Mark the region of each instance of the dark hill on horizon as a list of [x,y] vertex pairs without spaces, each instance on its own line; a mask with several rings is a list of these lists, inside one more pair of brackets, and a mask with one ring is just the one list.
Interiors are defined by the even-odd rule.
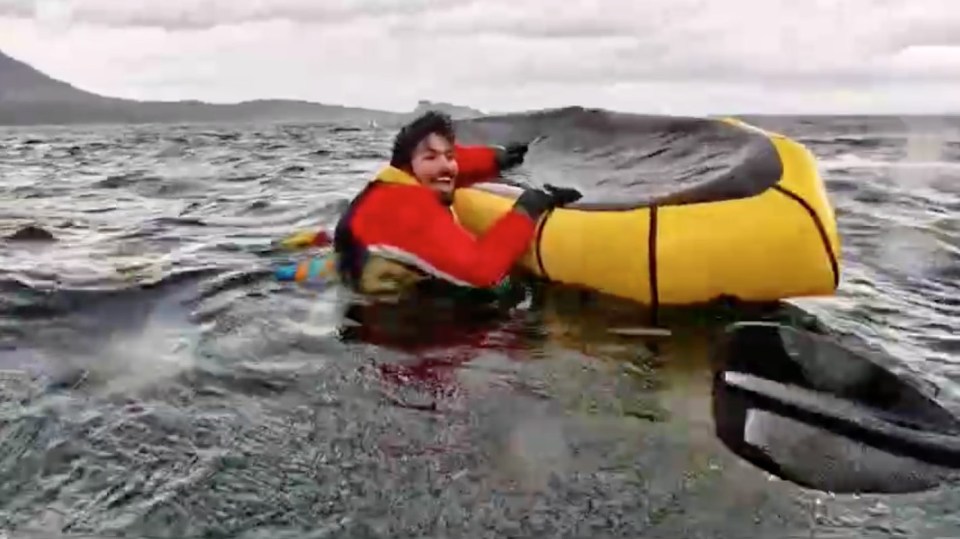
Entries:
[[[384,127],[400,125],[426,109],[444,110],[456,119],[463,119],[532,113],[536,111],[484,111],[448,103],[420,100],[412,112],[400,112],[286,99],[260,99],[228,104],[207,103],[195,100],[169,101],[143,101],[98,95],[52,77],[23,62],[0,51],[0,125],[167,123],[242,123],[263,122],[346,123],[359,127],[375,123]],[[856,113],[844,114],[831,113],[813,114],[731,112],[722,115],[737,116],[748,121],[771,121],[801,118],[845,118],[856,121],[866,117],[891,121],[908,118],[935,121],[939,118],[958,117],[960,112],[946,112],[939,114],[899,114],[891,113],[869,114]],[[571,108],[583,108],[572,104]]]
[[470,108],[421,100],[414,111],[408,113],[281,99],[261,99],[229,104],[215,104],[196,101],[142,101],[103,96],[80,89],[66,82],[55,79],[25,63],[0,51],[0,125],[78,124],[83,123],[188,123],[251,122],[326,122],[388,125],[401,123],[428,108],[444,110],[456,118],[483,116],[483,112]]

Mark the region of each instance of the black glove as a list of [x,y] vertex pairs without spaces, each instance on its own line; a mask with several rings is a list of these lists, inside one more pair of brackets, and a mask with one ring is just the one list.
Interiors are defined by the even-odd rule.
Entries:
[[505,170],[512,167],[520,165],[523,161],[528,150],[528,143],[512,143],[503,148],[498,148],[497,155],[497,164],[500,171]]
[[571,188],[563,188],[557,187],[547,184],[544,189],[531,188],[524,191],[514,204],[514,208],[522,211],[536,221],[544,213],[548,210],[574,202],[580,199],[582,195],[578,190]]
[[581,192],[574,188],[562,187],[557,187],[550,184],[545,184],[545,190],[552,195],[556,206],[563,206],[577,201],[582,198]]

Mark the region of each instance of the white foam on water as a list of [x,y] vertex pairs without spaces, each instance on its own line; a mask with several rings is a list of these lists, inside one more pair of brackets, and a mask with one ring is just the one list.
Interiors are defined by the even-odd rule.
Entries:
[[921,279],[933,272],[941,271],[954,263],[950,254],[936,234],[916,227],[901,226],[889,229],[883,234],[883,238],[879,243],[878,258],[884,268],[890,269],[914,278]]
[[134,392],[152,385],[156,385],[196,366],[195,340],[191,334],[185,332],[183,326],[166,326],[158,324],[151,324],[134,334],[126,334],[112,339],[100,350],[102,357],[88,365],[89,378],[94,378],[102,382],[101,391],[108,394]]
[[[821,168],[828,169],[872,168],[885,169],[901,169],[920,174],[945,170],[960,171],[960,162],[935,159],[913,159],[896,161],[873,159],[864,157],[855,153],[842,153],[831,159],[823,159],[818,161]],[[911,179],[906,174],[904,179]]]

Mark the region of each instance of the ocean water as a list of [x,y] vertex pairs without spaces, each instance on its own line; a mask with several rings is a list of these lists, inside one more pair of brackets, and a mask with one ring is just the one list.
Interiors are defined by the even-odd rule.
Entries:
[[[510,310],[481,316],[357,307],[333,289],[275,283],[271,267],[296,255],[275,250],[270,243],[297,229],[332,226],[350,198],[387,159],[393,131],[317,125],[3,127],[0,131],[0,267],[0,529],[25,537],[645,537],[957,537],[960,533],[957,486],[947,483],[907,494],[838,494],[800,486],[771,475],[730,452],[715,436],[708,353],[723,316],[679,314],[664,318],[669,337],[637,335],[649,322],[642,309],[611,299],[550,286]],[[839,294],[789,302],[831,329],[889,352],[891,369],[923,379],[948,410],[960,411],[960,121],[952,118],[746,118],[805,142],[817,157],[838,217],[843,246]],[[573,135],[557,138],[572,152],[587,151],[593,173],[630,164],[630,146],[605,140],[594,148]],[[542,169],[558,184],[574,165],[551,156],[548,146],[531,151],[524,175],[534,181]],[[32,231],[34,241],[12,239]],[[819,473],[843,473],[824,464]]]

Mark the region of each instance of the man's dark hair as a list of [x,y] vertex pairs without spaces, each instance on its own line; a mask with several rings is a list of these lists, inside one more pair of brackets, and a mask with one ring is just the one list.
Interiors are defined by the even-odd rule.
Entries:
[[437,111],[427,111],[403,127],[399,131],[394,140],[390,165],[398,168],[409,169],[411,163],[414,150],[419,143],[431,134],[436,134],[448,140],[451,144],[455,143],[455,132],[452,119],[448,114]]

